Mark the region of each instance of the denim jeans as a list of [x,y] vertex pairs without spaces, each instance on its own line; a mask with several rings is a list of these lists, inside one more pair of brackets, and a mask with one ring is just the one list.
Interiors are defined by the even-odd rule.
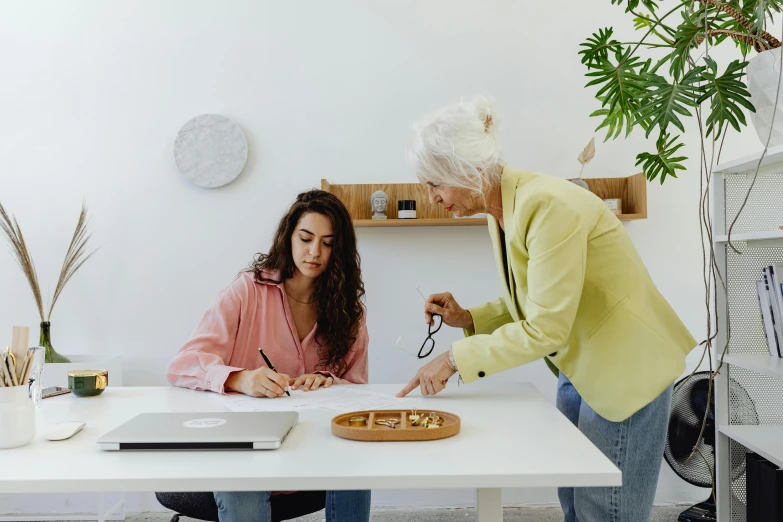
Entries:
[[557,408],[596,446],[622,471],[622,487],[558,488],[558,494],[565,517],[563,522],[647,522],[650,516],[664,451],[672,394],[672,385],[649,404],[622,422],[611,422],[601,417],[586,404],[566,376],[561,371],[558,383]]
[[[268,522],[272,520],[271,515],[270,492],[215,492],[214,496],[217,504],[220,522]],[[370,518],[370,511],[371,491],[367,490],[359,491],[327,491],[326,498],[326,522],[368,522]]]

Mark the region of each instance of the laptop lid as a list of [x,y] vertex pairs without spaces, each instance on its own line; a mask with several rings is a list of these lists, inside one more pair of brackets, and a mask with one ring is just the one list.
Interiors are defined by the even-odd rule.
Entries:
[[142,413],[104,435],[97,440],[98,447],[103,450],[243,450],[277,449],[298,420],[298,412],[201,412],[173,413]]

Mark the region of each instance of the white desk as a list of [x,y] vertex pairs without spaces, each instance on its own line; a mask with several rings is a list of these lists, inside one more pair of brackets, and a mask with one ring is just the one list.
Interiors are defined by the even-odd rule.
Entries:
[[[144,388],[140,387],[110,388],[97,398],[78,398],[69,394],[44,400],[38,415],[38,436],[29,446],[0,452],[0,491],[7,493],[66,492],[191,491],[370,489],[477,488],[478,521],[502,521],[501,487],[610,486],[621,485],[621,472],[530,384],[487,383],[453,386],[434,398],[415,397],[409,404],[422,410],[436,409],[457,413],[462,419],[461,432],[455,437],[435,442],[367,443],[344,440],[330,434],[331,412],[315,410],[301,412],[299,423],[278,451],[198,452],[102,452],[96,448],[95,438],[141,412],[224,411],[222,398],[216,394],[166,387]],[[44,425],[63,420],[86,420],[86,429],[68,441],[50,442],[40,436]],[[402,385],[370,385],[367,389],[396,393]]]

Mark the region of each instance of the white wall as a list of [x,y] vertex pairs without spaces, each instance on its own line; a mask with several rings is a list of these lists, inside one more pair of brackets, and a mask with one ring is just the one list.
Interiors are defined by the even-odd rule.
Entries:
[[[163,384],[163,367],[186,338],[213,297],[260,250],[266,249],[277,220],[298,191],[319,185],[321,177],[335,183],[414,181],[402,158],[409,123],[421,114],[468,94],[485,93],[496,98],[508,164],[564,177],[578,173],[577,155],[592,135],[597,122],[587,117],[597,107],[577,55],[579,42],[598,27],[631,25],[621,9],[606,2],[571,2],[549,11],[539,3],[508,0],[371,2],[354,0],[280,2],[240,1],[16,1],[0,3],[0,101],[0,200],[21,222],[47,295],[51,293],[83,197],[91,207],[94,244],[103,247],[70,283],[53,315],[53,343],[63,353],[122,353],[125,357],[124,382],[129,385]],[[416,285],[429,292],[451,290],[465,306],[494,298],[500,291],[485,229],[484,228],[359,229],[371,338],[371,381],[401,384],[414,374],[418,362],[393,348],[400,333],[415,344],[424,332]],[[678,179],[648,186],[649,219],[626,225],[656,282],[697,338],[705,336],[697,212],[698,170],[689,170]],[[242,126],[251,147],[248,166],[235,184],[208,191],[189,185],[176,170],[171,149],[177,131],[190,117],[207,112],[223,114]],[[28,324],[37,332],[37,314],[25,281],[10,256],[0,254],[0,331],[10,335],[11,325]],[[603,177],[633,175],[635,153],[654,146],[636,135],[630,140],[600,144],[585,176]],[[376,492],[376,503],[386,505],[463,505],[472,501],[461,492]],[[664,465],[657,501],[674,502],[702,499],[708,492],[690,488]],[[553,399],[556,382],[540,361],[495,378],[531,381]],[[759,145],[753,133],[729,136],[723,157],[755,151]],[[555,491],[507,491],[508,503],[556,503]],[[447,330],[438,335],[439,350],[460,333]],[[3,497],[0,511],[12,511],[21,497]],[[73,508],[73,501],[51,498],[51,509]],[[695,139],[686,152],[696,158]],[[152,506],[148,499],[133,505]]]

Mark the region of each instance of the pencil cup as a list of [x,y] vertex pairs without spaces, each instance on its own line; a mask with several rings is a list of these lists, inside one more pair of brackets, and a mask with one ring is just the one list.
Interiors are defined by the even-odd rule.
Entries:
[[28,385],[17,386],[0,388],[0,449],[14,448],[28,444],[35,437],[35,407],[29,395]]

